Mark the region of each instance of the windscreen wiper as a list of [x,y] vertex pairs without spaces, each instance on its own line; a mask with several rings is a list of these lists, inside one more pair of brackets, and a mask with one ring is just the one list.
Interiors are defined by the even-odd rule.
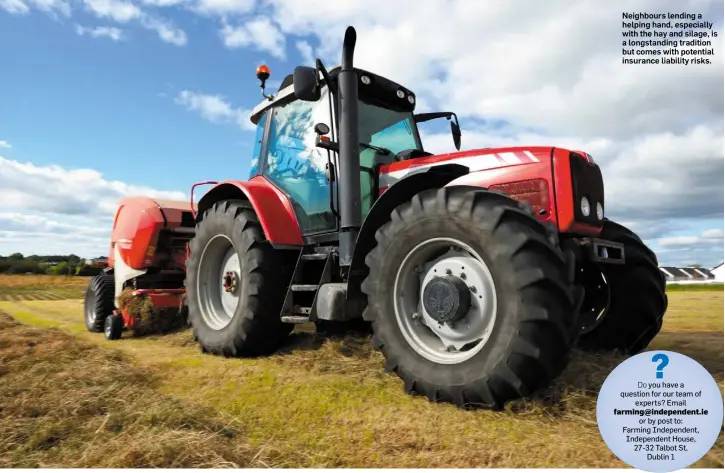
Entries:
[[364,143],[360,142],[360,146],[365,147],[365,148],[375,150],[381,154],[385,155],[389,155],[393,153],[389,150],[385,148],[379,147]]

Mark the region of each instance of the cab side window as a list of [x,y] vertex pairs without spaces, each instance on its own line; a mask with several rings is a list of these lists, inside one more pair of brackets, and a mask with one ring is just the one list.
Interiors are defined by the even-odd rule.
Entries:
[[327,155],[325,151],[315,146],[314,124],[321,122],[330,125],[329,108],[327,94],[323,92],[321,99],[316,102],[308,102],[297,100],[274,108],[270,126],[269,142],[264,174],[290,197],[303,235],[334,230],[337,224],[330,207],[330,186],[326,175]]
[[254,140],[254,145],[252,154],[252,158],[250,166],[249,177],[250,179],[259,173],[260,165],[260,159],[262,148],[262,144],[266,128],[267,110],[261,114],[261,115],[257,124],[256,132]]

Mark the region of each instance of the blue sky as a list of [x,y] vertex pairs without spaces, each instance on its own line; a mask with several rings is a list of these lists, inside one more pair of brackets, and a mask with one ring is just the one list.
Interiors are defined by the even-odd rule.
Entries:
[[[185,199],[193,181],[246,178],[253,136],[247,114],[262,98],[254,70],[262,62],[271,67],[273,89],[294,67],[319,55],[329,67],[337,63],[343,29],[352,23],[358,30],[357,64],[397,81],[417,92],[419,110],[452,110],[458,113],[463,130],[463,149],[521,144],[562,146],[588,150],[602,166],[610,216],[631,226],[645,237],[666,264],[717,264],[723,259],[723,56],[714,56],[715,65],[698,67],[633,67],[620,65],[621,9],[608,2],[455,1],[429,0],[424,10],[413,0],[399,0],[392,15],[388,0],[349,0],[342,2],[267,0],[0,0],[0,194],[0,255],[19,250],[27,253],[72,252],[88,256],[106,252],[113,208],[120,197],[135,193]],[[634,0],[627,5],[634,11],[700,11],[715,23],[722,39],[722,3],[714,0]],[[450,134],[441,126],[425,126],[425,148],[435,152],[452,151]],[[568,34],[574,24],[579,32],[576,44]]]
[[171,190],[185,189],[195,180],[224,178],[234,174],[245,175],[252,134],[234,126],[221,126],[204,120],[175,103],[174,99],[181,90],[212,91],[239,107],[250,108],[260,101],[259,88],[254,73],[256,64],[266,62],[272,69],[274,79],[301,60],[296,50],[291,50],[287,61],[283,62],[251,50],[229,50],[221,47],[217,31],[202,26],[189,15],[179,14],[175,20],[194,39],[182,47],[158,41],[153,32],[140,29],[129,32],[127,40],[117,41],[78,35],[74,30],[75,20],[54,19],[42,14],[31,14],[20,18],[0,13],[0,49],[5,71],[0,78],[0,102],[3,110],[13,112],[0,114],[0,128],[4,138],[12,143],[13,155],[39,165],[60,163],[69,168],[94,168],[115,179]]

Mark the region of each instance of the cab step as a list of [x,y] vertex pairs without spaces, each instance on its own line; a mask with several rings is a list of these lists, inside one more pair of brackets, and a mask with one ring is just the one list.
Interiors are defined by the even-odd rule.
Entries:
[[304,324],[309,322],[310,321],[308,316],[304,316],[295,315],[291,316],[282,316],[280,320],[284,323],[299,324]]

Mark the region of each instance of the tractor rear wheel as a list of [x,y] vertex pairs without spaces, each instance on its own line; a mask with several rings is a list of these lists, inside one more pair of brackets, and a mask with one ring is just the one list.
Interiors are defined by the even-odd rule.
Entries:
[[526,396],[551,382],[566,366],[575,329],[576,307],[571,266],[559,248],[557,233],[539,222],[529,208],[506,196],[483,190],[460,186],[424,191],[392,211],[391,220],[376,232],[377,246],[365,257],[370,273],[361,286],[369,301],[363,317],[373,324],[373,343],[386,356],[386,368],[403,379],[405,392],[427,396],[428,400],[449,402],[462,406],[502,407],[506,401]]
[[289,272],[280,254],[267,242],[255,212],[244,201],[220,201],[208,210],[196,228],[196,233],[190,244],[190,255],[187,261],[187,274],[186,285],[189,320],[193,328],[193,332],[203,351],[226,356],[253,356],[267,354],[276,350],[283,340],[292,331],[293,325],[281,323],[280,315],[289,280]]
[[114,300],[115,296],[114,277],[112,273],[107,273],[103,272],[90,279],[86,290],[84,302],[84,314],[85,324],[89,332],[99,333],[104,331],[104,323],[106,318],[113,313],[115,306]]
[[599,351],[617,350],[629,354],[635,354],[644,350],[659,332],[662,326],[663,317],[668,305],[668,298],[665,291],[665,279],[659,267],[656,255],[648,248],[636,234],[622,225],[606,220],[601,234],[601,238],[624,244],[625,265],[608,264],[599,266],[608,286],[609,297],[608,305],[600,323],[592,330],[582,334],[579,339],[579,344],[582,348]]

